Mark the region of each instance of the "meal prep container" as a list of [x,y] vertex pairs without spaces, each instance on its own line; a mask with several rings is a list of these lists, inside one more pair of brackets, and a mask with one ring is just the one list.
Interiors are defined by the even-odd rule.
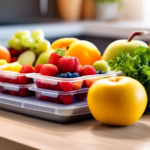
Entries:
[[11,71],[8,71],[0,70],[0,82],[14,84],[19,84],[17,85],[22,84],[29,84],[33,83],[33,79],[26,77],[27,74],[20,73]]
[[37,100],[36,97],[23,97],[23,98],[15,96],[0,94],[0,107],[1,109],[10,111],[26,115],[34,117],[51,121],[59,123],[69,123],[84,120],[92,118],[92,116],[89,109],[86,101],[75,103],[69,105],[65,105],[53,103],[46,102]]
[[12,84],[4,83],[0,82],[0,93],[7,94],[13,96],[17,96],[24,97],[31,96],[35,94],[34,92],[29,90],[29,87],[33,87],[34,85],[35,84],[20,85]]
[[[78,78],[62,78],[46,76],[41,75],[37,73],[27,74],[27,77],[32,78],[33,78],[35,83],[38,88],[53,90],[62,91],[67,92],[75,90],[79,90],[82,87],[88,87],[88,88],[96,81],[101,78],[106,78],[114,76],[117,76],[122,74],[121,70],[120,72],[116,72],[104,74],[93,75],[77,77]],[[71,89],[69,90],[65,90],[64,87],[67,87],[71,85],[71,84],[73,85]]]
[[35,87],[30,87],[29,90],[34,91],[36,95],[36,98],[39,100],[47,102],[60,104],[64,105],[68,105],[74,103],[78,103],[84,101],[86,101],[87,97],[87,93],[89,89],[90,88],[84,88],[74,91],[66,92],[58,91],[48,90],[42,89]]

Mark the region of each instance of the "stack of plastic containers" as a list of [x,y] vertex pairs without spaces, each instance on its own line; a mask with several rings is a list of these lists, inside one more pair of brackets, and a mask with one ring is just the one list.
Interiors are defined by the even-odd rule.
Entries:
[[[96,81],[101,78],[103,78],[120,75],[122,74],[122,72],[118,72],[106,74],[88,76],[84,76],[75,78],[63,78],[43,76],[39,74],[34,73],[25,75],[26,77],[34,80],[34,86],[30,84],[28,85],[20,85],[16,84],[4,83],[4,79],[7,78],[15,80],[20,76],[25,76],[22,74],[8,74],[0,72],[1,79],[0,88],[1,93],[0,98],[1,107],[4,109],[28,115],[39,118],[61,123],[68,123],[81,120],[87,119],[92,117],[87,104],[87,94],[90,86]],[[35,92],[35,96],[29,97],[20,98],[19,90],[28,89],[28,91]],[[71,86],[69,90],[64,87]],[[10,95],[5,95],[8,94]]]
[[26,78],[26,74],[14,72],[8,71],[0,70],[0,93],[6,94],[10,95],[15,96],[25,97],[34,95],[34,92],[32,92],[29,90],[29,86],[30,87],[34,86],[33,81],[33,80],[27,77]]

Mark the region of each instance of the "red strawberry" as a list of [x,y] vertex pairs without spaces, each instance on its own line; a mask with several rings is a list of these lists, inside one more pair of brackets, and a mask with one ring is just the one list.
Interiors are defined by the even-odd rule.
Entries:
[[14,96],[17,95],[16,91],[10,91],[10,93],[9,94]]
[[20,84],[18,82],[18,78],[14,79],[9,79],[9,83],[14,84]]
[[77,57],[73,57],[75,62],[75,65],[79,64],[78,65],[80,64],[78,58]]
[[27,64],[28,65],[23,65],[20,71],[20,73],[33,73],[34,71],[33,67],[32,66]]
[[18,96],[24,97],[29,95],[28,92],[29,92],[27,88],[20,88],[19,93],[18,91]]
[[69,105],[67,104],[72,104],[73,102],[73,96],[71,95],[59,95],[59,99],[63,102],[63,104]]
[[50,64],[47,64],[43,65],[40,71],[41,76],[42,75],[49,76],[57,76],[59,72],[58,68],[57,67],[57,66]]
[[58,62],[58,67],[61,71],[62,73],[71,72],[69,73],[73,72],[75,65],[75,61],[73,57],[69,57],[63,56],[65,57],[60,58]]
[[44,83],[40,83],[42,82],[38,79],[37,78],[35,82],[37,87],[40,88],[44,88]]
[[62,104],[62,101],[58,98],[51,98],[51,100],[50,101],[58,104]]
[[6,78],[2,76],[1,78],[1,82],[9,83],[9,78]]
[[42,64],[38,64],[35,68],[35,72],[38,73],[40,73],[41,67],[44,65]]
[[61,90],[59,84],[55,85],[50,84],[50,88],[53,90],[60,91]]
[[18,84],[29,84],[30,83],[30,79],[25,76],[18,76],[17,81],[18,79]]
[[67,92],[71,91],[73,88],[73,83],[71,82],[59,82],[59,85],[62,91]]
[[87,93],[83,93],[75,95],[75,98],[79,101],[84,101],[87,96]]
[[76,72],[81,76],[83,68],[83,66],[78,64],[76,66],[75,64],[74,71],[75,72]]
[[48,64],[52,64],[57,66],[59,58],[60,59],[64,54],[65,56],[65,50],[61,49],[56,49],[56,51],[51,54],[49,59]]
[[85,66],[84,67],[82,71],[82,76],[90,75],[94,75],[97,74],[95,69],[93,69],[95,68],[89,65],[87,65]]

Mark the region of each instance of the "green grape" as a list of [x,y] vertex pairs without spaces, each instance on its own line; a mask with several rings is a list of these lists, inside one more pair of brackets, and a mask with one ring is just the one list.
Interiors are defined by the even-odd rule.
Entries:
[[38,46],[38,50],[41,51],[45,51],[49,49],[50,48],[50,44],[49,41],[45,40],[41,40],[40,42],[39,40]]
[[13,40],[12,47],[16,50],[21,50],[23,47],[20,40],[16,38]]
[[42,30],[38,29],[39,30],[34,30],[31,34],[31,35],[35,40],[37,37],[41,37],[39,38],[44,39],[44,34]]
[[15,37],[11,38],[8,42],[8,45],[9,47],[13,47],[13,42],[15,39]]
[[31,51],[38,55],[42,52],[38,50],[38,43],[37,43],[32,47],[30,47],[30,51]]
[[20,38],[24,35],[30,36],[30,32],[26,30],[25,31],[21,30],[19,32],[18,30],[15,34],[15,37],[18,39],[22,39]]
[[41,40],[44,40],[44,37],[40,36],[37,36],[35,39],[35,40],[38,44]]
[[23,35],[21,39],[21,42],[24,47],[30,47],[34,46],[35,42],[36,41],[32,38],[26,35]]

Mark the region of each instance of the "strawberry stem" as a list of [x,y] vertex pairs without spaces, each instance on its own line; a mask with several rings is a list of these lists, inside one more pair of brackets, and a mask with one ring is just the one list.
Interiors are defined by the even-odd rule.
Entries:
[[60,56],[62,56],[66,54],[65,50],[64,50],[60,48],[58,48],[58,50],[57,48],[55,52]]

